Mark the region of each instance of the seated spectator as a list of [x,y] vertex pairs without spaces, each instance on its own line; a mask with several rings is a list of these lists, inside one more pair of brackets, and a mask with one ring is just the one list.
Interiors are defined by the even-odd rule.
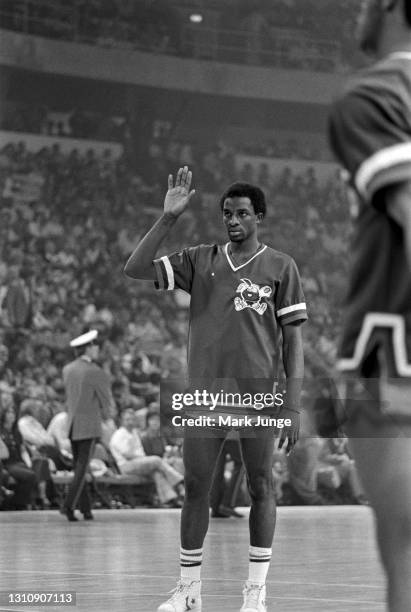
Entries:
[[116,405],[120,412],[128,407],[132,408],[136,410],[140,409],[144,404],[144,400],[135,395],[131,393],[130,389],[129,384],[123,381],[117,380],[113,382],[112,387],[113,398],[114,398]]
[[319,457],[322,446],[322,440],[318,437],[302,435],[299,440],[298,443],[288,458],[289,484],[291,491],[291,504],[318,505],[324,505],[324,500],[318,492],[317,487],[317,475],[319,464]]
[[[211,516],[215,518],[227,518],[231,517],[240,518],[244,517],[235,508],[240,485],[245,473],[245,469],[243,465],[239,440],[236,436],[229,434],[229,438],[225,441],[219,456],[214,470],[213,481],[210,493],[210,502],[212,510]],[[233,462],[233,467],[228,480],[226,480],[226,467],[227,461]]]
[[350,501],[360,504],[367,504],[367,500],[360,482],[354,460],[349,455],[347,449],[347,438],[330,438],[324,441],[324,445],[319,457],[319,465],[317,475],[318,483],[323,485],[336,491],[345,484]]
[[183,460],[178,445],[168,444],[166,438],[160,434],[160,422],[159,405],[155,404],[154,406],[150,406],[146,416],[146,428],[141,435],[141,439],[146,455],[156,455],[166,460],[168,464],[180,473],[184,475],[184,469]]
[[68,469],[70,464],[55,444],[53,438],[41,424],[33,415],[34,405],[37,400],[26,399],[21,403],[20,410],[20,417],[18,421],[18,428],[25,443],[31,447],[33,451],[37,451],[44,456],[52,459],[56,469],[61,470]]
[[13,497],[13,491],[7,487],[11,485],[13,481],[4,467],[2,462],[9,458],[9,453],[8,449],[2,439],[0,437],[0,508],[2,507],[3,501],[9,497]]
[[37,486],[36,475],[29,465],[30,459],[24,446],[22,437],[17,427],[15,408],[9,407],[0,414],[0,436],[6,447],[8,452],[8,458],[4,459],[3,464],[8,474],[13,478],[14,482],[12,486],[14,492],[14,496],[9,502],[8,507],[12,509],[21,510],[26,509],[32,505],[37,491]]
[[68,434],[68,416],[66,410],[62,410],[53,416],[47,428],[47,432],[53,441],[54,446],[68,459],[72,459],[72,452],[71,443]]
[[156,455],[146,456],[138,431],[135,427],[135,417],[132,409],[126,409],[122,414],[122,425],[113,435],[110,442],[110,449],[121,473],[129,475],[149,476],[153,478],[156,488],[158,497],[161,504],[180,505],[179,498],[182,492],[182,483],[183,479],[182,475],[168,465],[166,461]]
[[20,410],[20,417],[18,421],[18,428],[23,439],[30,451],[33,470],[36,475],[38,485],[39,495],[38,501],[40,508],[48,508],[51,504],[49,497],[53,499],[55,495],[54,487],[51,476],[51,471],[60,470],[68,470],[72,468],[72,463],[71,459],[62,454],[59,449],[55,446],[53,438],[41,424],[33,415],[36,406],[37,400],[26,399],[21,403]]

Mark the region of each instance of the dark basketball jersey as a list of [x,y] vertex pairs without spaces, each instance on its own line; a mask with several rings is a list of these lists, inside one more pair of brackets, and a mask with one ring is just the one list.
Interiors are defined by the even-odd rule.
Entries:
[[236,266],[229,254],[227,245],[199,245],[154,261],[157,274],[157,287],[161,289],[181,288],[191,295],[188,352],[188,373],[190,379],[234,379],[239,380],[264,379],[272,383],[278,374],[279,345],[281,337],[281,327],[292,322],[303,321],[307,318],[305,301],[297,268],[292,258],[264,245],[244,264]]
[[407,264],[402,230],[387,213],[385,197],[386,188],[411,178],[411,53],[399,52],[391,55],[353,78],[332,108],[329,124],[329,132],[331,147],[345,170],[351,202],[355,201],[354,228],[351,251],[352,259],[350,284],[344,308],[344,329],[340,352],[339,369],[346,371],[359,371],[364,374],[364,362],[381,347],[392,368],[392,375],[411,376],[411,274]]

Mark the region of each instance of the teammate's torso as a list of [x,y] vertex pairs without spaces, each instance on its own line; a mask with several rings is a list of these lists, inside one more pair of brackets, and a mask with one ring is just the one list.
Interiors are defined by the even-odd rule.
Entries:
[[411,54],[395,54],[354,77],[332,110],[330,122],[331,145],[346,171],[352,199],[356,200],[354,211],[354,228],[350,252],[352,259],[350,284],[344,308],[344,330],[340,353],[342,370],[361,369],[361,364],[378,343],[385,345],[387,358],[397,361],[402,350],[404,365],[411,362],[411,277],[405,255],[403,232],[387,213],[383,188],[411,176],[411,65]]

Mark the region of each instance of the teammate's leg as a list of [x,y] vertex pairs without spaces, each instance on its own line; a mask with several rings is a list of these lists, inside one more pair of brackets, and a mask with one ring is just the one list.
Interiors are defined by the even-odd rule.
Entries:
[[275,436],[273,430],[268,428],[260,431],[257,438],[249,438],[245,437],[241,439],[242,454],[246,470],[251,501],[251,507],[249,520],[250,534],[249,561],[249,575],[243,591],[244,597],[244,604],[241,608],[242,612],[265,612],[265,583],[271,558],[271,550],[274,533],[276,514],[275,492],[272,471],[272,466]]
[[375,512],[377,524],[377,538],[382,561],[385,569],[388,581],[388,602],[390,612],[408,612],[411,608],[411,465],[411,426],[401,428],[401,437],[398,437],[398,429],[392,427],[376,428],[367,421],[359,421],[349,427],[350,444],[366,493]]
[[209,496],[214,468],[224,440],[224,437],[195,437],[186,434],[184,439],[183,452],[185,472],[185,497],[182,511],[181,520],[180,579],[172,597],[158,608],[158,612],[183,612],[189,609],[197,612],[201,611],[201,571],[203,544],[208,527],[209,519]]

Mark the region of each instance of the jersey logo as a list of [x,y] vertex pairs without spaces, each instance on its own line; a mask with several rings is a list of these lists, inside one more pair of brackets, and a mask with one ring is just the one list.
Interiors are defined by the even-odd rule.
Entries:
[[236,293],[240,293],[240,297],[235,297],[234,302],[236,311],[240,311],[249,308],[254,310],[261,315],[267,310],[267,303],[263,299],[271,296],[273,290],[268,285],[261,287],[246,278],[242,278],[240,283],[236,290]]

